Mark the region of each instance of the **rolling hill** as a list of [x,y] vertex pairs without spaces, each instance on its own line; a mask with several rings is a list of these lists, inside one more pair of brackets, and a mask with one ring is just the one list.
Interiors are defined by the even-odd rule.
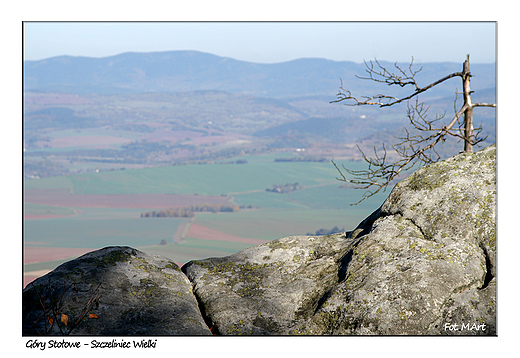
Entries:
[[[364,92],[374,90],[374,84],[367,81],[355,80],[355,75],[364,75],[366,65],[347,61],[335,61],[317,58],[304,58],[286,62],[271,64],[252,63],[195,51],[170,51],[168,52],[134,53],[130,52],[108,57],[100,58],[61,56],[35,61],[24,61],[24,91],[53,91],[71,93],[99,93],[108,94],[146,92],[179,92],[201,90],[217,90],[274,98],[287,98],[312,95],[325,95],[334,98],[342,79],[357,90]],[[461,70],[463,58],[460,63],[432,63],[416,64],[424,68],[417,78],[428,83],[449,73]],[[472,64],[473,84],[474,90],[495,87],[495,64]],[[381,61],[382,65],[392,68],[394,63]],[[453,92],[454,86],[448,86],[444,92],[449,91]]]

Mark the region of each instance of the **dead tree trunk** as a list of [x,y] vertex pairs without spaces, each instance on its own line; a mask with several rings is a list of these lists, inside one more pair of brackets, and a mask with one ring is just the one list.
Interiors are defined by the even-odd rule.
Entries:
[[471,77],[469,65],[469,53],[466,60],[463,64],[463,70],[462,74],[463,86],[464,106],[467,108],[464,114],[465,118],[464,123],[465,132],[464,151],[467,152],[473,152],[473,143],[474,139],[473,134],[473,105],[471,100],[470,79]]

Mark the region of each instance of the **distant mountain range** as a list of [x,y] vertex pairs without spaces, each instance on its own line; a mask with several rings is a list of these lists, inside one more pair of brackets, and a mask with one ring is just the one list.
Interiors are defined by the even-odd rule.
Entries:
[[[341,62],[317,58],[304,58],[286,62],[271,64],[252,63],[195,51],[169,51],[171,52],[127,53],[101,58],[61,56],[35,61],[24,61],[24,91],[45,91],[84,94],[90,93],[113,94],[144,92],[177,92],[207,90],[217,90],[263,97],[285,99],[306,96],[327,96],[332,100],[338,91],[341,79],[346,87],[355,89],[357,93],[364,94],[385,90],[385,86],[371,81],[356,79],[355,75],[362,76],[365,72],[365,64],[345,61]],[[461,70],[464,59],[459,63],[446,62],[417,64],[416,68],[424,67],[416,78],[425,85],[450,73]],[[495,64],[471,64],[473,90],[490,89],[495,87]],[[437,98],[453,95],[454,90],[461,87],[460,81],[452,80],[449,85],[443,86],[428,94]],[[379,61],[391,71],[395,71],[393,62]],[[403,63],[401,68],[408,68],[408,64]]]
[[[341,84],[357,96],[383,93],[399,97],[410,94],[411,88],[393,88],[382,83],[356,78],[366,74],[365,63],[341,62],[315,58],[306,58],[275,64],[251,63],[194,51],[173,51],[149,53],[128,53],[102,58],[61,56],[37,61],[24,61],[24,169],[30,177],[42,177],[98,169],[101,163],[110,170],[122,167],[214,162],[246,153],[260,153],[281,149],[306,148],[305,159],[341,157],[359,159],[358,144],[365,152],[377,146],[394,144],[408,123],[405,104],[382,109],[373,106],[356,108],[330,102],[334,100]],[[453,117],[455,94],[462,86],[460,78],[453,78],[421,95],[420,100],[430,107],[429,116],[445,113],[447,117]],[[495,64],[471,64],[473,102],[495,102]],[[462,63],[426,63],[414,65],[414,71],[423,68],[415,77],[420,86],[425,86],[449,74],[462,70]],[[487,136],[486,146],[495,141],[495,109],[481,108],[476,111],[475,124],[483,127],[482,137]],[[448,140],[439,150],[444,158],[460,151],[460,143]],[[390,72],[398,71],[392,62],[379,61]],[[409,63],[397,65],[407,71]],[[459,94],[457,107],[461,106],[462,100]]]

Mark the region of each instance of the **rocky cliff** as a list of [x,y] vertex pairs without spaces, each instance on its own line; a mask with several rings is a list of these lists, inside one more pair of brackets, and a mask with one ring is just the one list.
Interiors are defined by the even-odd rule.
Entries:
[[148,255],[128,247],[109,247],[90,253],[64,264],[28,286],[23,293],[23,335],[44,334],[119,335],[286,335],[299,334],[322,335],[496,335],[496,233],[495,216],[496,194],[496,149],[494,145],[473,154],[461,154],[418,170],[397,185],[382,206],[350,232],[325,236],[291,236],[250,248],[229,256],[188,262],[181,269],[167,258]]

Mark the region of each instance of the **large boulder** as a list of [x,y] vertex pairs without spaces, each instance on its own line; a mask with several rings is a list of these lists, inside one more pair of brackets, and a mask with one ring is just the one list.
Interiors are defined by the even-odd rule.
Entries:
[[351,232],[326,236],[294,236],[273,241],[224,258],[213,258],[189,262],[182,269],[193,284],[194,290],[207,322],[220,334],[390,335],[496,335],[496,235],[495,216],[496,194],[496,149],[494,145],[475,153],[463,153],[449,159],[421,168],[397,185],[383,205]]
[[291,328],[295,320],[304,320],[312,317],[320,300],[338,283],[338,263],[345,254],[346,239],[343,233],[323,237],[315,236],[293,236],[272,241],[265,244],[247,249],[227,257],[193,261],[183,266],[182,269],[193,283],[195,293],[208,320],[212,322],[216,333],[223,334],[250,334],[254,335],[273,334],[292,334]]
[[63,334],[80,335],[208,335],[212,334],[201,315],[189,281],[176,264],[167,258],[149,255],[128,247],[109,247],[83,255],[76,259],[63,264],[50,273],[29,284],[23,291],[23,335]]

